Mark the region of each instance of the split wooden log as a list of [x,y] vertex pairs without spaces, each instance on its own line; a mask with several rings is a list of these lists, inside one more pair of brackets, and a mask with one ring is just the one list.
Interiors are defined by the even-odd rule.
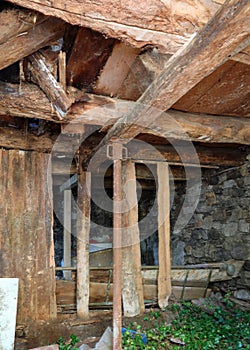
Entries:
[[[8,32],[2,39],[3,42],[0,45],[1,56],[0,57],[0,70],[7,67],[12,64],[33,53],[42,48],[51,44],[56,40],[60,38],[64,35],[66,24],[62,20],[53,18],[44,18],[34,13],[28,21],[29,25],[24,27],[25,29],[24,31],[18,30],[20,32],[16,34],[18,35],[13,35],[11,28],[8,40]],[[36,17],[39,20],[36,23]]]
[[88,318],[89,312],[89,244],[90,222],[90,210],[91,174],[87,172],[81,170],[78,179],[78,201],[77,242],[77,308],[77,315],[82,319]]
[[145,309],[144,306],[143,286],[142,282],[141,265],[140,236],[138,224],[138,209],[137,196],[136,183],[135,164],[130,161],[126,161],[123,165],[123,178],[122,187],[124,192],[123,199],[123,237],[122,260],[122,293],[124,316],[133,317],[143,313]]
[[63,119],[74,100],[67,95],[60,83],[58,83],[56,79],[50,70],[48,66],[44,57],[41,52],[37,52],[30,56],[29,57],[30,66],[29,68],[31,73],[34,80],[45,93],[52,105],[55,109],[58,115],[59,119]]
[[160,308],[164,308],[168,305],[168,301],[171,294],[171,261],[170,238],[170,201],[169,178],[169,171],[167,163],[157,163],[157,173],[158,187],[157,191],[158,209],[158,239],[159,241],[158,246],[159,262],[158,285],[158,303]]

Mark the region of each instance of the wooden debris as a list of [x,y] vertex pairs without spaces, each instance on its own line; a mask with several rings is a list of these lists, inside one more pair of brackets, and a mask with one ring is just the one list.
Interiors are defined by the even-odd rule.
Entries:
[[37,52],[29,57],[30,66],[29,68],[35,81],[39,86],[45,93],[55,109],[58,115],[59,119],[62,119],[66,114],[68,110],[74,101],[73,99],[69,97],[50,71],[49,67],[47,66],[45,58],[41,52]]
[[28,350],[59,350],[59,345],[55,344],[56,345],[41,346],[43,347],[34,348]]

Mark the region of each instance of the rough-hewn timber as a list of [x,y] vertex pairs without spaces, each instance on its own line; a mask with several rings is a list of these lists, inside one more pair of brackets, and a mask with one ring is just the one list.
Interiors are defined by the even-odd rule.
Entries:
[[53,213],[51,191],[52,193],[51,181],[47,176],[47,172],[49,165],[49,156],[42,153],[11,150],[0,150],[0,183],[1,199],[0,206],[2,215],[0,217],[0,236],[1,248],[0,252],[1,270],[1,277],[19,277],[18,322],[34,320],[48,320],[56,317],[55,291],[54,248],[53,242],[52,223],[52,217]]
[[220,5],[218,5],[209,0],[205,2],[198,0],[193,1],[183,0],[177,2],[173,0],[167,2],[158,0],[142,1],[137,2],[131,1],[122,2],[114,0],[108,2],[104,0],[99,0],[94,2],[89,0],[80,1],[74,0],[64,0],[59,2],[49,3],[45,0],[10,0],[14,3],[32,9],[36,10],[47,15],[59,17],[72,24],[91,28],[101,32],[110,37],[121,39],[139,48],[148,45],[152,45],[158,47],[162,52],[173,53],[182,45],[187,41],[187,37],[195,31],[202,27],[213,15]]

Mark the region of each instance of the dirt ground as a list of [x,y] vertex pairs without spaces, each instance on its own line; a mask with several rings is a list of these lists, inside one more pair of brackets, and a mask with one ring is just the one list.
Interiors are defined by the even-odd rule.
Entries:
[[[79,320],[75,314],[64,315],[60,315],[56,321],[47,322],[43,321],[37,322],[32,321],[24,326],[19,324],[17,328],[15,346],[15,350],[26,350],[37,347],[53,344],[57,342],[58,338],[62,336],[67,342],[70,338],[70,334],[75,334],[81,341],[76,345],[87,344],[91,347],[94,347],[107,327],[112,325],[112,310],[103,310],[99,311],[90,311],[90,317],[87,321]],[[145,323],[144,317],[152,311],[152,309],[148,308],[143,316],[128,318],[123,317],[122,326],[125,327],[132,323]],[[164,318],[164,321],[171,323],[175,316],[170,312],[164,312],[160,317]],[[149,328],[151,322],[150,317],[147,322]],[[154,312],[158,310],[155,308]]]

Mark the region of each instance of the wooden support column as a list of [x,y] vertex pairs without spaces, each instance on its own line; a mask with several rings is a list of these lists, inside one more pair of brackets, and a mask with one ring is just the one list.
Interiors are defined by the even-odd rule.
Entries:
[[168,305],[168,300],[170,296],[171,292],[171,272],[170,231],[170,223],[169,219],[170,209],[170,202],[169,179],[169,172],[168,163],[157,163],[158,189],[157,197],[158,199],[158,230],[159,244],[158,248],[159,260],[158,287],[158,303],[161,309]]
[[122,179],[123,179],[122,187],[124,192],[123,199],[124,206],[123,207],[123,237],[122,241],[123,245],[122,260],[122,295],[124,316],[132,317],[143,313],[145,309],[144,303],[143,286],[142,282],[141,265],[140,236],[138,224],[138,209],[136,185],[136,180],[135,163],[129,161],[124,162]]
[[[63,253],[64,265],[66,267],[70,267],[71,265],[71,190],[65,190],[64,193],[64,255]],[[64,274],[64,278],[67,280],[71,280],[72,275],[71,271],[66,271],[65,269]]]
[[122,320],[122,304],[121,300],[122,284],[122,280],[121,276],[122,272],[122,223],[121,203],[122,199],[122,156],[123,148],[122,144],[118,142],[114,142],[112,145],[112,157],[114,161],[113,170],[113,238],[113,349],[120,350],[122,349],[122,336],[121,332]]
[[91,186],[91,174],[88,172],[86,172],[81,169],[78,179],[78,216],[77,249],[77,313],[78,317],[83,318],[88,318],[89,312],[89,243],[90,221],[90,208]]

